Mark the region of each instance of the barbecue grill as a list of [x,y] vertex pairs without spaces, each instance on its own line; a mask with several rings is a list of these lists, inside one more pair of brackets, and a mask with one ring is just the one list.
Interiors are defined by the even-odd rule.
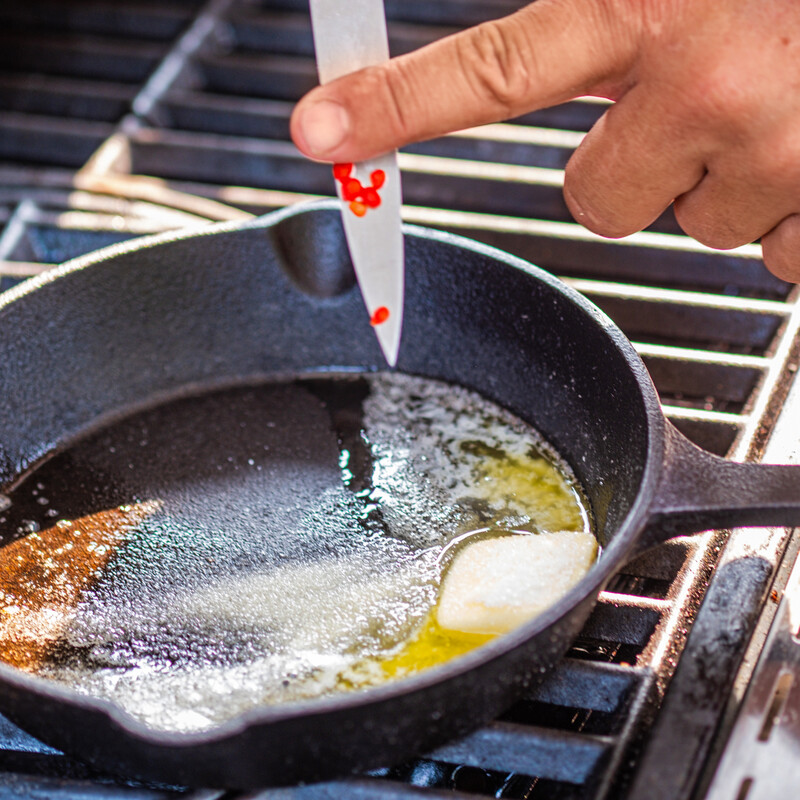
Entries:
[[[329,168],[303,159],[288,139],[288,122],[293,102],[316,82],[307,5],[303,0],[125,0],[29,0],[0,10],[0,291],[71,257],[143,234],[242,218],[334,192]],[[601,596],[597,609],[563,661],[542,686],[480,731],[406,764],[326,784],[270,790],[269,797],[416,798],[498,797],[513,798],[756,798],[785,785],[769,765],[790,739],[792,652],[791,607],[799,575],[790,575],[798,545],[791,530],[717,531],[671,540],[631,562]],[[463,234],[521,256],[559,275],[607,312],[634,342],[656,383],[666,414],[681,431],[706,449],[738,460],[800,461],[799,390],[791,388],[800,357],[798,291],[765,271],[756,244],[720,254],[683,237],[669,211],[642,233],[614,242],[601,239],[572,222],[561,195],[564,164],[584,133],[605,109],[601,100],[583,98],[561,106],[409,147],[401,152],[406,221]],[[0,719],[0,791],[10,796],[222,799],[222,792],[130,783],[66,757]],[[392,53],[401,54],[460,28],[516,10],[518,0],[386,0]]]

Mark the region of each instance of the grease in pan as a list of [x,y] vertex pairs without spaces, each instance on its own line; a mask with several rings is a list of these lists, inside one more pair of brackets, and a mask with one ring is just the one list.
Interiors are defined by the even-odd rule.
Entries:
[[[530,427],[473,393],[435,381],[393,374],[317,378],[227,391],[175,401],[115,424],[49,460],[14,492],[11,507],[1,515],[4,529],[42,528],[37,536],[55,549],[35,550],[50,566],[34,599],[61,573],[77,575],[58,610],[58,630],[36,648],[33,662],[20,657],[20,634],[0,633],[5,660],[81,691],[110,699],[153,728],[182,731],[203,730],[260,704],[272,704],[373,685],[441,663],[524,621],[560,596],[589,567],[597,552],[585,499],[570,472]],[[76,570],[54,538],[70,521],[113,518],[128,514],[97,564],[76,551],[83,568]],[[30,600],[29,611],[41,614],[40,600]],[[482,579],[474,596],[476,567]],[[0,552],[10,558],[14,544]]]

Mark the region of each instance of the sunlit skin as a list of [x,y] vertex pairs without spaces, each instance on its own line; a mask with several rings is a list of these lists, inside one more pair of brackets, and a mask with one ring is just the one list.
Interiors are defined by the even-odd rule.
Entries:
[[766,266],[780,278],[800,282],[800,16],[800,4],[795,0],[539,0],[512,15],[450,36],[417,51],[316,88],[300,101],[292,117],[292,138],[303,153],[319,160],[352,163],[409,143],[476,125],[503,120],[586,94],[615,100],[572,156],[566,170],[564,196],[575,219],[597,234],[619,238],[648,226],[674,201],[677,220],[686,233],[710,247],[728,249],[761,239]]

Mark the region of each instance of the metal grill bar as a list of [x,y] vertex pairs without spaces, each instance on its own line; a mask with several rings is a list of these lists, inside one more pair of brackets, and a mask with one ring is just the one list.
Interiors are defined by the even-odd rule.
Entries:
[[123,84],[84,80],[54,76],[25,75],[21,76],[0,77],[0,103],[4,109],[31,114],[42,114],[58,118],[72,118],[110,122],[115,122],[125,113],[134,95],[133,87]]
[[240,800],[374,800],[379,797],[383,800],[474,800],[475,794],[427,787],[423,788],[406,783],[366,778],[287,789],[276,789],[244,795]]
[[434,758],[446,762],[471,766],[510,773],[515,772],[557,781],[582,784],[589,779],[607,758],[613,741],[607,737],[571,734],[550,729],[495,722],[471,735],[437,749],[430,755]]
[[638,285],[726,293],[745,298],[785,298],[790,288],[766,271],[761,262],[760,247],[752,245],[725,252],[713,251],[686,237],[647,231],[614,241],[603,239],[574,223],[520,216],[502,216],[492,213],[467,213],[449,209],[423,208],[408,214],[406,219],[416,223],[450,230],[514,253],[558,274],[574,277],[612,280],[617,283],[630,281]]
[[0,21],[5,29],[11,28],[41,30],[112,36],[126,39],[131,36],[147,40],[170,40],[177,36],[185,25],[190,11],[200,6],[199,0],[192,0],[179,6],[174,2],[157,4],[114,2],[78,2],[72,0],[67,4],[58,0],[33,4],[5,4],[0,10]]
[[104,123],[39,117],[29,114],[21,115],[10,111],[3,119],[3,136],[0,142],[0,157],[15,161],[51,164],[79,168],[113,131],[113,127]]
[[7,70],[41,73],[51,73],[71,77],[95,78],[103,81],[112,80],[135,83],[144,80],[164,54],[163,46],[146,42],[131,43],[127,40],[114,42],[82,36],[15,33],[2,33],[0,37],[0,67]]

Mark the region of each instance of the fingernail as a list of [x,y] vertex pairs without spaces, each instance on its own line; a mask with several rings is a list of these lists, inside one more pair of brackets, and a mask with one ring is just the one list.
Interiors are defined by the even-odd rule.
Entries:
[[342,143],[350,131],[350,118],[345,108],[338,103],[326,100],[320,100],[312,104],[301,112],[299,123],[300,133],[311,155],[323,157],[330,153]]

